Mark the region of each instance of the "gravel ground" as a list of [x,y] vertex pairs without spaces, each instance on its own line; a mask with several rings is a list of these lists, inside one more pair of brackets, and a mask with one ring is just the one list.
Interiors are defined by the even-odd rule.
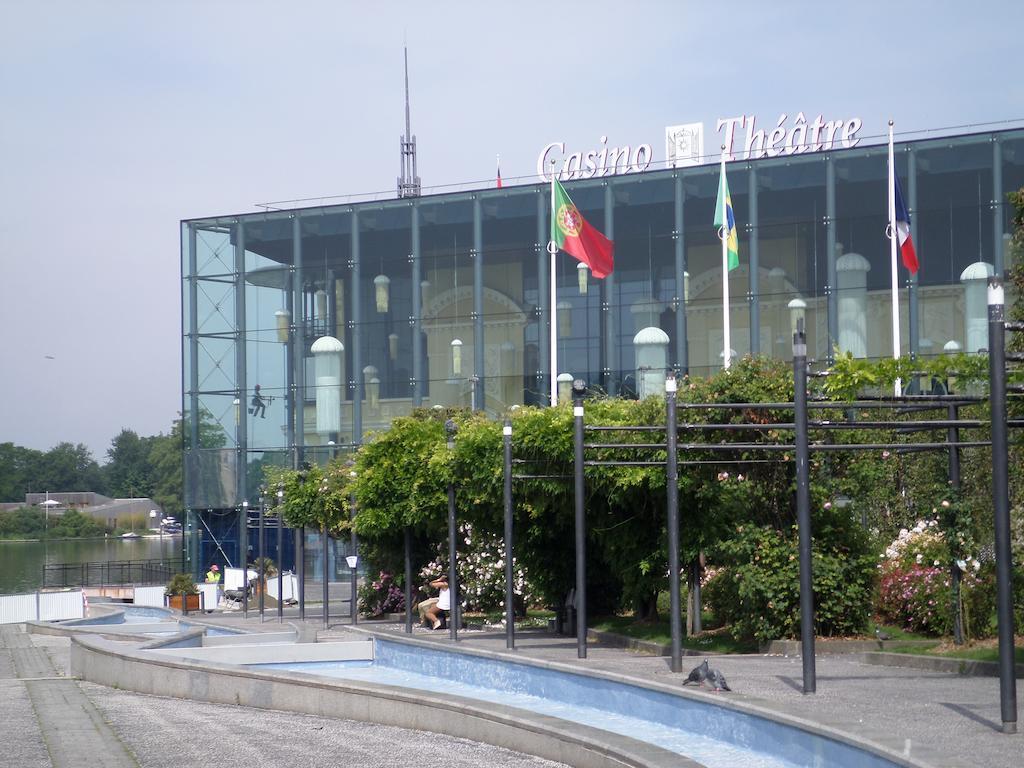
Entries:
[[557,768],[560,764],[495,747],[441,735],[358,722],[133,694],[87,683],[82,688],[137,757],[142,768],[180,768],[184,766],[244,765],[248,768],[274,768],[291,765],[307,768],[333,768],[343,765],[365,768],[400,768],[423,765],[474,768],[481,766],[539,768]]
[[[106,722],[138,761],[140,768],[190,768],[194,766],[244,765],[248,768],[276,768],[284,765],[323,768],[345,765],[363,768],[402,768],[424,764],[454,768],[513,768],[559,768],[562,764],[468,740],[381,725],[138,694],[83,682],[79,684]],[[6,650],[0,647],[0,765],[15,768],[50,768],[52,763],[41,738],[39,726],[23,682],[16,678]],[[65,675],[69,664],[69,639],[32,634],[32,644],[46,649],[58,674]],[[100,757],[83,755],[80,766],[102,766]]]

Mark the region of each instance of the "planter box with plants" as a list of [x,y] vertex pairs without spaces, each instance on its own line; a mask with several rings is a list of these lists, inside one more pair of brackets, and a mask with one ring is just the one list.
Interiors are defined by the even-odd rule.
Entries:
[[190,574],[180,573],[173,576],[166,586],[165,591],[169,607],[182,611],[199,610],[200,606],[200,597],[198,589]]

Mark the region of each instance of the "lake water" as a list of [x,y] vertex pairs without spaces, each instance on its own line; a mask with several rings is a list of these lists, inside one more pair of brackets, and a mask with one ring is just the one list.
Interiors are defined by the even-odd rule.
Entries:
[[49,564],[166,559],[173,564],[180,563],[182,540],[181,535],[124,540],[119,537],[99,539],[78,539],[42,542],[0,541],[0,594],[14,594],[34,591],[42,586],[43,563]]

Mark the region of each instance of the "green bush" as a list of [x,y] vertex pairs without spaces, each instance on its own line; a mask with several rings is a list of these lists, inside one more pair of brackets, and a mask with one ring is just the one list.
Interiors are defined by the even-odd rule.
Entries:
[[190,595],[198,594],[199,591],[190,574],[182,573],[178,573],[173,576],[167,584],[164,592],[169,595],[179,595],[183,594]]
[[[709,582],[703,594],[706,604],[719,620],[730,626],[733,636],[739,639],[754,639],[762,643],[776,639],[794,637],[799,633],[800,608],[798,540],[795,526],[785,533],[769,526],[737,526],[734,538],[719,544],[717,554],[724,566]],[[871,612],[875,573],[874,560],[864,546],[851,547],[815,541],[813,558],[816,622],[816,634],[828,636],[862,633],[867,627]],[[854,544],[864,543],[855,536]]]

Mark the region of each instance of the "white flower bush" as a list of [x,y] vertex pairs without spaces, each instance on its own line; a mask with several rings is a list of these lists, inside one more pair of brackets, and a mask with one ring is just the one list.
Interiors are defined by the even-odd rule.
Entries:
[[926,558],[938,565],[935,555],[944,551],[945,545],[942,531],[937,529],[937,522],[933,520],[919,520],[912,529],[901,529],[896,539],[892,541],[881,556],[883,560],[895,563],[899,562],[908,563],[912,561],[920,565]]
[[[477,532],[470,523],[461,523],[458,528],[459,537],[466,546],[457,553],[459,590],[463,611],[486,613],[504,609],[505,574],[504,541],[500,536]],[[535,603],[535,591],[522,567],[513,559],[513,591],[517,598],[517,602],[525,606]],[[439,573],[447,573],[447,542],[441,542],[438,556],[424,566],[419,576],[426,581],[436,577]]]

